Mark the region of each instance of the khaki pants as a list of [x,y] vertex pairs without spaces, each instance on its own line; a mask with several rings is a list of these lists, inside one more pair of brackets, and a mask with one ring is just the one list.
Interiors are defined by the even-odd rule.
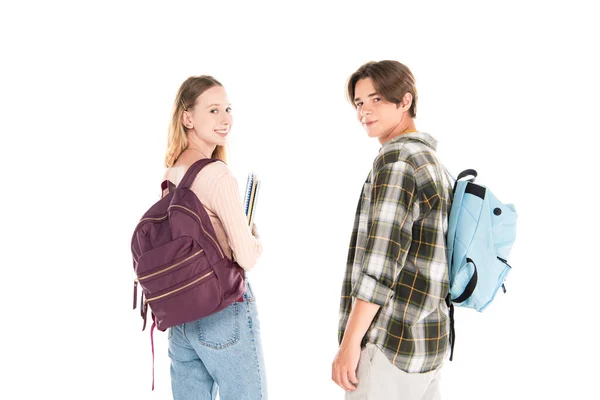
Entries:
[[359,384],[356,390],[351,392],[346,392],[345,400],[440,400],[440,368],[426,373],[407,373],[394,366],[381,351],[374,344],[368,344],[361,352],[357,373]]

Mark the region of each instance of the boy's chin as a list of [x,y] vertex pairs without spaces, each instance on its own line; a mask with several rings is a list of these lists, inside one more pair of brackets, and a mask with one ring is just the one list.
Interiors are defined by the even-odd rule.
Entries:
[[370,130],[372,131],[367,131],[367,134],[369,138],[379,138],[381,135],[382,134],[378,131],[376,131]]

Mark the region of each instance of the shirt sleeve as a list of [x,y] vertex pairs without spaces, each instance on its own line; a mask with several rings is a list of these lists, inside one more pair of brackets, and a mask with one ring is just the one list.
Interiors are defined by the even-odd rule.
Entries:
[[371,199],[371,208],[367,222],[368,236],[360,276],[352,292],[352,297],[383,306],[394,292],[393,287],[400,271],[403,266],[412,241],[412,227],[413,223],[411,208],[414,204],[416,189],[415,171],[411,165],[403,161],[398,161],[386,165],[377,172],[373,180]]
[[216,184],[213,201],[215,213],[221,222],[236,260],[241,267],[246,270],[252,269],[255,265],[262,252],[262,245],[258,238],[253,235],[249,226],[246,215],[244,214],[237,181],[234,176],[229,173],[221,177]]

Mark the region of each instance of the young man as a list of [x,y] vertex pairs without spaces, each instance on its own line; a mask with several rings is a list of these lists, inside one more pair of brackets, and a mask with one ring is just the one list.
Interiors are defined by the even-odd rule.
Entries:
[[382,146],[364,185],[356,213],[342,293],[339,328],[340,347],[332,366],[332,379],[346,391],[346,399],[401,399],[406,400],[439,399],[440,370],[449,346],[449,325],[448,308],[445,301],[449,288],[446,237],[452,192],[450,180],[435,155],[437,142],[431,135],[416,130],[414,120],[416,116],[417,96],[414,77],[407,67],[396,61],[367,62],[350,77],[347,88],[349,99],[356,108],[358,118],[369,136],[378,139]]

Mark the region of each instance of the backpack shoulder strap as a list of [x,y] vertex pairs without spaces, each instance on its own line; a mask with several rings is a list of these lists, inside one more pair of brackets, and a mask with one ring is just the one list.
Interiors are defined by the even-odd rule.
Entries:
[[175,190],[176,186],[171,181],[167,180],[166,180],[162,182],[161,187],[162,192],[161,193],[161,198],[165,197],[167,194]]
[[210,159],[201,159],[197,161],[189,167],[181,181],[178,186],[180,188],[189,188],[193,182],[199,172],[207,165],[213,162],[218,161],[222,161],[218,159],[212,158]]

